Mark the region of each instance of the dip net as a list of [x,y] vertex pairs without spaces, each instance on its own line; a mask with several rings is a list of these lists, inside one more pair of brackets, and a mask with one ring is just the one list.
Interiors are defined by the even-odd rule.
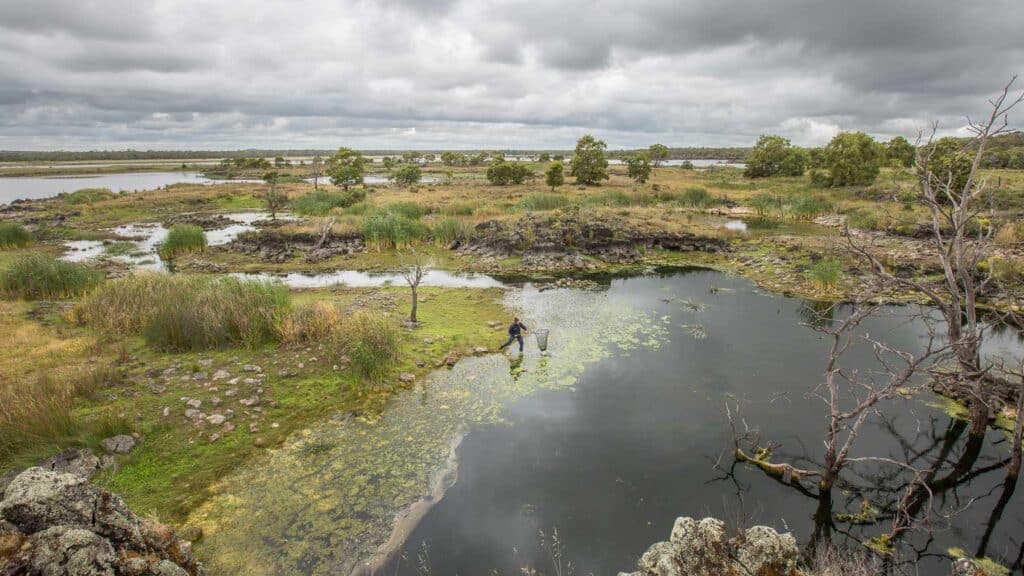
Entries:
[[541,351],[546,351],[548,345],[548,341],[549,329],[539,329],[534,332],[538,346]]

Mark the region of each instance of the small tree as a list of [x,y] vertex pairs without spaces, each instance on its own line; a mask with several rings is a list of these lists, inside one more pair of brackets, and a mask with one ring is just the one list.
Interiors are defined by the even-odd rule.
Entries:
[[349,185],[363,184],[365,169],[365,161],[360,151],[342,147],[330,158],[326,172],[334,185],[341,186],[343,190],[348,191]]
[[744,175],[749,178],[754,178],[780,176],[802,176],[807,165],[809,157],[805,150],[792,146],[789,140],[776,135],[762,135],[751,152],[747,159]]
[[570,163],[570,173],[575,177],[578,184],[591,185],[596,184],[600,181],[610,179],[607,170],[608,162],[605,157],[606,143],[587,134],[580,138],[577,143],[573,157]]
[[319,155],[315,155],[312,160],[310,164],[313,176],[314,184],[314,189],[318,191],[318,181],[322,173],[324,163],[323,158]]
[[412,250],[413,262],[401,270],[401,274],[409,286],[411,291],[411,307],[409,319],[410,324],[414,325],[418,323],[417,315],[418,307],[418,288],[424,276],[424,270],[420,259],[415,250]]
[[639,184],[643,184],[649,179],[651,172],[651,160],[647,153],[643,152],[639,152],[626,160],[627,166],[627,170],[629,177]]
[[901,136],[896,136],[886,143],[886,159],[889,164],[895,167],[909,168],[913,166],[916,154],[916,149],[907,139]]
[[271,214],[272,220],[276,220],[276,212],[284,207],[287,201],[287,196],[278,191],[276,186],[280,175],[275,170],[264,174],[262,178],[268,185],[268,189],[264,196],[264,200],[266,208]]
[[457,154],[450,151],[448,151],[441,154],[441,162],[446,166],[452,167],[457,161]]
[[551,158],[550,154],[548,152],[544,152],[539,155],[538,160],[540,162],[548,162],[552,159]]
[[412,185],[418,183],[421,178],[421,170],[419,166],[414,164],[406,164],[401,166],[390,175],[394,181],[401,185]]
[[827,183],[832,186],[870,185],[878,176],[884,155],[882,147],[868,134],[861,132],[847,132],[836,135],[824,149],[824,162],[829,171]]
[[668,160],[670,153],[670,151],[668,147],[662,144],[652,144],[648,150],[648,154],[654,167],[660,167],[664,161]]
[[562,162],[553,162],[548,168],[545,173],[545,182],[551,189],[553,192],[560,185],[564,184],[564,168]]
[[922,152],[929,157],[928,170],[932,178],[937,182],[951,181],[952,188],[962,190],[966,184],[971,174],[974,154],[961,143],[956,137],[945,137],[927,145],[927,149]]

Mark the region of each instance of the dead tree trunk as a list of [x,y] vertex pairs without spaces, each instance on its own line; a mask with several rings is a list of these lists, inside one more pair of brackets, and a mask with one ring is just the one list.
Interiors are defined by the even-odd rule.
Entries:
[[403,276],[410,288],[412,301],[409,322],[414,325],[418,323],[417,313],[418,311],[418,288],[424,276],[424,270],[419,256],[413,250],[413,263],[401,271]]

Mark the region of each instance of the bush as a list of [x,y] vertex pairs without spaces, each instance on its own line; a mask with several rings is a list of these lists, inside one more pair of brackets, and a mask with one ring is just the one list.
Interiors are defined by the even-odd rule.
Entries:
[[1003,225],[996,234],[994,239],[997,244],[1006,245],[1011,245],[1024,242],[1024,221],[1017,221],[1008,223]]
[[6,250],[20,248],[24,247],[32,243],[33,239],[32,235],[21,224],[13,222],[4,222],[0,224],[0,250]]
[[361,377],[374,384],[381,384],[399,359],[400,334],[395,322],[382,314],[363,311],[352,317],[347,326],[344,339],[340,344],[351,360],[353,368]]
[[532,173],[525,164],[517,162],[508,162],[503,159],[499,158],[492,161],[487,170],[486,175],[487,180],[492,184],[497,185],[522,184]]
[[432,236],[437,243],[441,245],[447,245],[455,241],[463,242],[469,239],[472,229],[471,225],[465,221],[454,218],[446,218],[435,225],[432,230]]
[[421,178],[421,168],[417,165],[411,164],[407,164],[398,168],[392,175],[393,180],[400,185],[412,185],[418,183]]
[[412,220],[419,220],[424,216],[425,210],[420,204],[413,202],[399,202],[387,206],[387,210]]
[[84,264],[64,261],[42,254],[30,254],[18,258],[9,264],[0,274],[0,292],[8,297],[19,297],[29,300],[70,298],[83,294],[101,282],[104,276],[101,272]]
[[680,195],[677,201],[680,205],[696,208],[705,208],[723,204],[724,200],[712,196],[705,188],[693,187],[686,190]]
[[78,205],[79,204],[91,204],[100,201],[115,198],[116,194],[107,188],[85,188],[62,196],[62,201],[68,204]]
[[193,252],[200,252],[205,250],[207,246],[207,240],[205,232],[200,226],[189,224],[174,224],[170,229],[167,236],[157,247],[158,256],[163,260],[170,261],[178,256]]
[[294,200],[290,204],[291,211],[297,214],[315,216],[323,216],[329,214],[334,208],[347,208],[365,200],[367,194],[361,189],[352,189],[344,192],[333,192],[325,190],[317,190],[308,193]]
[[1001,257],[992,257],[988,261],[993,277],[1001,283],[1008,286],[1019,286],[1024,285],[1024,261]]
[[310,303],[304,304],[296,308],[288,315],[283,318],[278,327],[278,331],[281,341],[288,344],[296,344],[320,342],[332,343],[339,333],[342,326],[342,314],[336,306],[327,302],[317,301]]
[[368,245],[373,245],[379,250],[390,248],[398,248],[416,241],[427,235],[428,231],[427,227],[421,223],[391,211],[377,211],[364,218],[362,225],[362,232],[364,240]]
[[873,230],[878,229],[879,223],[876,215],[868,209],[854,209],[846,214],[846,223],[848,227],[857,229],[868,230]]
[[809,155],[805,150],[791,145],[790,141],[779,136],[771,135],[762,135],[748,156],[744,175],[749,178],[754,178],[778,176],[801,176],[809,162]]
[[278,337],[277,322],[288,309],[288,290],[283,284],[241,279],[228,276],[172,275],[153,272],[137,274],[110,282],[91,294],[76,307],[73,316],[78,323],[125,335],[142,333],[151,345],[166,351],[200,350],[230,345],[254,346],[274,340]]
[[519,203],[519,208],[523,210],[534,211],[545,211],[565,208],[571,204],[570,200],[564,196],[557,194],[544,193],[544,194],[537,193],[527,195],[522,198]]
[[841,278],[843,266],[839,260],[831,258],[825,258],[812,265],[808,274],[813,283],[820,288],[825,289],[831,289],[837,286]]

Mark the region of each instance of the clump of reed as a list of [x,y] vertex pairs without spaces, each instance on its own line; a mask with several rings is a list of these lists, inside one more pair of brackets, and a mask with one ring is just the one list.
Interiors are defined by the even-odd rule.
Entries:
[[362,232],[365,243],[379,250],[402,247],[418,241],[426,236],[429,231],[427,227],[418,221],[388,210],[378,210],[371,213],[364,218],[362,225]]
[[829,290],[834,289],[839,283],[841,279],[843,267],[841,262],[837,259],[831,258],[824,258],[813,264],[808,271],[808,275],[811,280],[818,288]]
[[571,200],[565,196],[560,194],[544,193],[533,193],[525,196],[519,201],[518,206],[519,210],[532,211],[547,211],[565,208],[571,204]]
[[354,188],[347,191],[338,192],[326,190],[315,190],[297,198],[290,203],[290,210],[297,214],[313,216],[323,216],[329,214],[336,208],[348,208],[365,200],[366,194],[364,190]]
[[433,226],[431,233],[435,242],[441,245],[447,245],[456,241],[463,242],[469,239],[472,231],[472,225],[466,221],[455,218],[446,218]]
[[103,273],[85,264],[65,261],[43,254],[29,254],[14,259],[7,267],[0,271],[0,294],[10,298],[22,298],[28,300],[62,299],[76,297],[90,290],[103,280]]
[[277,340],[278,335],[277,323],[289,308],[288,292],[284,284],[235,278],[197,275],[172,275],[157,273],[140,273],[109,282],[83,300],[74,310],[73,317],[77,322],[121,335],[142,334],[148,343],[158,349],[168,351],[201,350],[233,345],[250,347]]
[[116,194],[107,188],[84,188],[71,193],[66,194],[59,196],[64,203],[75,205],[86,204],[90,204],[104,200],[108,200],[116,197]]
[[22,248],[29,245],[33,242],[33,236],[24,226],[19,223],[13,222],[2,222],[0,225],[0,250],[6,250]]
[[207,244],[206,232],[200,226],[189,224],[175,224],[169,229],[167,237],[157,246],[158,254],[162,260],[169,261],[173,260],[177,257],[188,253],[205,251]]

